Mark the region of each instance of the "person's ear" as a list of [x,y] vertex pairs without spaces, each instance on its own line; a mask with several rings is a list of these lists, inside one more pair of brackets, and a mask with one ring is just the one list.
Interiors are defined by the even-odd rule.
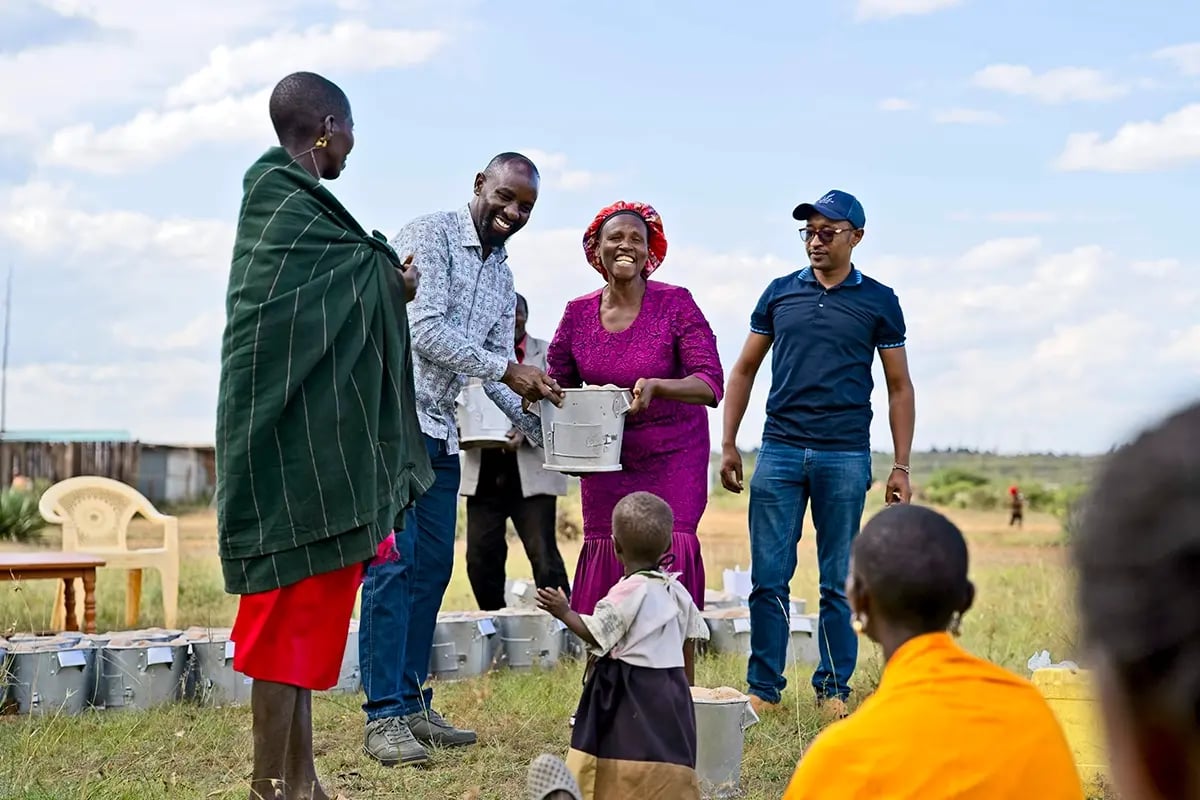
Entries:
[[962,607],[959,609],[960,615],[965,614],[973,605],[975,597],[975,588],[972,582],[967,581],[965,587]]
[[869,618],[869,612],[870,600],[865,585],[857,579],[852,568],[848,575],[846,591],[852,615],[862,615]]

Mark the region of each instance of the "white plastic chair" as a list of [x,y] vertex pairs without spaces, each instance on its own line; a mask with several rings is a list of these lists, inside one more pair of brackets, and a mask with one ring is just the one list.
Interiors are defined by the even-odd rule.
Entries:
[[[62,526],[62,550],[85,552],[104,556],[108,568],[129,569],[126,603],[126,627],[136,627],[140,606],[142,569],[147,568],[157,569],[161,577],[165,628],[175,628],[177,618],[179,567],[178,519],[162,514],[137,490],[121,482],[99,476],[79,476],[64,480],[50,487],[41,497],[38,509],[47,523]],[[128,528],[132,519],[139,514],[163,529],[163,547],[130,550],[127,541]],[[60,582],[51,625],[60,630],[65,623],[64,589]],[[77,609],[76,619],[82,619],[82,590],[75,593]]]

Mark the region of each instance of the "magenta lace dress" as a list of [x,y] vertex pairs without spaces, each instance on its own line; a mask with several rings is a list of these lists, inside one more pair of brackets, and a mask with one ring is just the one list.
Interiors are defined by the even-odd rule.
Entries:
[[[703,608],[705,577],[697,526],[707,504],[707,475],[711,448],[706,407],[655,397],[648,409],[626,418],[620,472],[588,474],[580,479],[585,540],[571,593],[571,607],[579,613],[592,614],[596,603],[622,578],[623,570],[612,544],[611,518],[615,503],[633,491],[649,491],[663,498],[672,507],[675,523],[670,571],[682,573],[680,579],[699,607]],[[569,302],[547,353],[547,371],[566,388],[609,383],[631,390],[639,378],[681,378],[694,375],[710,386],[718,403],[723,395],[723,374],[712,329],[687,289],[649,280],[640,312],[628,329],[617,333],[608,332],[600,322],[600,289]]]

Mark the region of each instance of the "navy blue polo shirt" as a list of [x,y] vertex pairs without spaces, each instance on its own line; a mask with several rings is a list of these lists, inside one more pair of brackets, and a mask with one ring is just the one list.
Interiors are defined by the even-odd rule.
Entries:
[[870,446],[872,367],[875,351],[904,346],[906,329],[900,303],[892,289],[854,269],[840,285],[826,290],[816,279],[810,266],[773,281],[762,295],[751,317],[751,331],[772,338],[772,379],[763,438],[819,450],[866,451]]

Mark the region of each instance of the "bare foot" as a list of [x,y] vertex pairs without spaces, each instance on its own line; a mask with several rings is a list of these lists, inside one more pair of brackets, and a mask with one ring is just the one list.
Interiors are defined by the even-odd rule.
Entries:
[[306,782],[291,794],[288,800],[332,800],[317,780],[314,778],[310,781]]
[[276,779],[260,779],[252,781],[249,796],[249,800],[286,800],[283,781]]

